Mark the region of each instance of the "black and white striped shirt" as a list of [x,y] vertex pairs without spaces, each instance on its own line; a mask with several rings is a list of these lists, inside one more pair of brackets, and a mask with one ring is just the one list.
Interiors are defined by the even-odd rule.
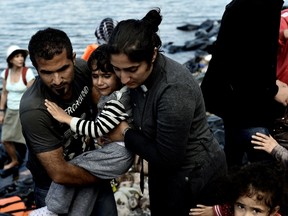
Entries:
[[100,137],[108,133],[116,127],[121,121],[126,120],[131,116],[131,112],[129,91],[127,87],[124,87],[118,91],[113,92],[112,94],[106,97],[101,97],[101,98],[98,104],[98,115],[95,121],[84,120],[79,118],[73,117],[70,123],[70,127],[72,131],[76,132],[77,134],[84,135],[91,137],[96,138]]

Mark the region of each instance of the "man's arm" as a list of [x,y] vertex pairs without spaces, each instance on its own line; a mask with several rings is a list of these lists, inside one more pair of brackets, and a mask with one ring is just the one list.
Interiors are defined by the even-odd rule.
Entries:
[[[38,102],[34,101],[31,109],[29,103],[29,98],[22,97],[20,113],[22,128],[30,154],[31,154],[37,157],[38,161],[31,156],[29,162],[32,174],[38,179],[50,177],[55,183],[70,185],[81,185],[94,183],[98,181],[96,177],[92,176],[89,172],[66,161],[67,158],[71,158],[75,154],[80,154],[84,144],[81,137],[77,137],[77,140],[70,138],[72,138],[68,127],[62,128],[62,126],[55,123],[51,116],[50,117],[42,101]],[[64,147],[71,149],[64,158]],[[40,176],[43,168],[45,171],[44,176]],[[40,105],[40,109],[36,107]],[[43,167],[39,166],[40,163]],[[31,119],[37,119],[35,121]]]
[[72,185],[79,185],[96,183],[96,182],[100,181],[100,179],[94,176],[84,169],[74,165],[64,160],[62,147],[52,151],[40,153],[36,154],[38,158],[50,177],[53,181],[59,184]]

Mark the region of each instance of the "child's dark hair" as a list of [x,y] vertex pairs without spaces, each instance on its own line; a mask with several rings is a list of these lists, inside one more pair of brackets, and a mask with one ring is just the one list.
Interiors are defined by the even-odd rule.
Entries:
[[[108,51],[108,46],[105,44],[101,45],[97,48],[97,49],[93,51],[89,58],[87,62],[88,66],[91,71],[97,70],[101,70],[103,72],[114,72],[113,67],[110,63],[110,61]],[[96,64],[96,68],[94,67]]]
[[270,212],[274,210],[276,206],[281,205],[283,198],[283,189],[285,186],[285,170],[281,164],[277,162],[268,161],[266,162],[256,162],[243,166],[239,170],[235,171],[229,173],[228,178],[228,189],[226,189],[227,193],[230,197],[229,199],[233,204],[241,196],[253,197],[256,195],[258,201],[264,203],[270,208]]
[[118,24],[113,31],[108,43],[109,45],[109,50],[110,54],[118,54],[123,53],[128,56],[129,60],[133,62],[137,62],[146,61],[149,65],[153,57],[155,47],[159,50],[162,44],[160,38],[156,32],[158,31],[158,27],[162,21],[162,17],[160,14],[160,9],[156,8],[148,12],[145,17],[140,20],[132,19],[124,20],[118,23]]

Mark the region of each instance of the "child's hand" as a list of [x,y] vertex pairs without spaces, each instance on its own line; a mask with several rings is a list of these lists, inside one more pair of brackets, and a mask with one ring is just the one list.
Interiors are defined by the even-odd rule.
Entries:
[[66,123],[66,124],[70,125],[70,124],[72,117],[67,114],[63,109],[53,102],[49,101],[50,100],[45,99],[45,106],[46,106],[49,113],[58,121],[62,123]]
[[214,215],[213,212],[212,206],[207,206],[199,204],[198,204],[196,208],[191,208],[189,214],[190,215],[195,215],[208,216],[212,216]]
[[111,140],[105,136],[101,136],[103,137],[98,137],[97,140],[97,144],[101,146],[108,143],[111,143]]
[[270,154],[275,147],[275,146],[279,145],[275,139],[270,135],[268,136],[264,134],[260,133],[257,132],[256,135],[252,135],[252,139],[251,143],[255,144],[254,149],[264,150]]

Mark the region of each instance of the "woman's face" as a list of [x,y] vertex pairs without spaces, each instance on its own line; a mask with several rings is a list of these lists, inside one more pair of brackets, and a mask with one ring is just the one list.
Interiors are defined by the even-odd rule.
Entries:
[[18,53],[12,57],[10,61],[11,64],[13,64],[13,66],[19,67],[23,67],[25,60],[24,55],[22,53]]
[[136,88],[143,84],[146,79],[150,75],[153,68],[153,64],[147,65],[149,64],[145,61],[137,62],[131,62],[126,54],[112,54],[111,57],[111,63],[117,76],[120,78],[121,82],[129,88]]

